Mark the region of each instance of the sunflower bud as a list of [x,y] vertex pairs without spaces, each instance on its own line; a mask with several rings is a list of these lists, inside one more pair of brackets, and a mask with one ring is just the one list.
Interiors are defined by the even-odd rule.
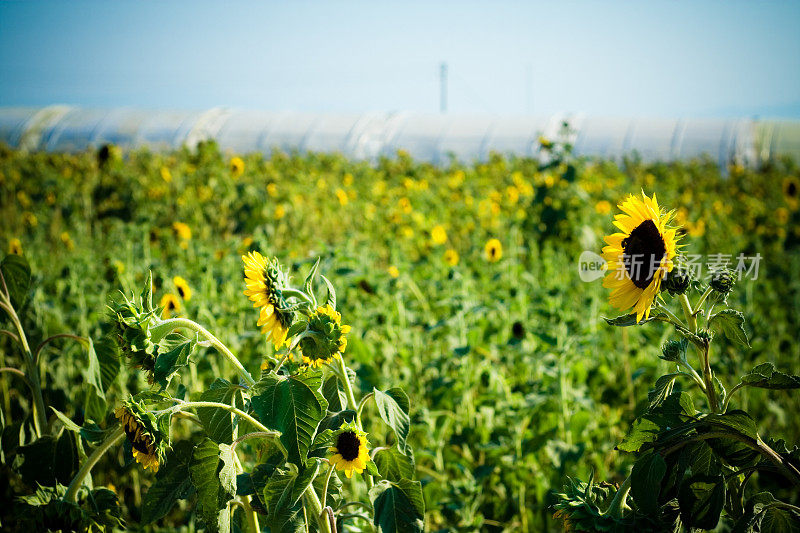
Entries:
[[150,468],[156,473],[164,460],[169,443],[169,429],[168,415],[165,415],[166,423],[159,423],[153,413],[147,411],[142,403],[134,401],[132,398],[124,401],[122,405],[115,410],[115,415],[120,421],[131,446],[133,456],[145,469]]
[[689,287],[691,279],[686,271],[676,266],[671,272],[665,273],[665,276],[661,286],[662,291],[666,290],[673,296],[684,294]]
[[305,335],[299,344],[301,349],[303,363],[313,367],[319,367],[340,357],[347,345],[347,340],[345,336],[351,330],[350,325],[341,325],[341,315],[329,305],[319,307],[309,315]]
[[684,360],[687,346],[687,341],[684,339],[680,340],[668,340],[662,347],[662,354],[661,358],[667,361],[677,361]]
[[711,288],[715,291],[724,295],[726,295],[731,292],[735,283],[735,279],[731,272],[727,270],[722,270],[713,273],[710,284]]
[[113,323],[113,335],[122,353],[134,368],[140,368],[146,372],[149,384],[153,382],[153,373],[158,351],[157,346],[152,337],[150,327],[158,321],[155,310],[146,310],[138,302],[126,299],[122,303],[113,303],[111,307]]

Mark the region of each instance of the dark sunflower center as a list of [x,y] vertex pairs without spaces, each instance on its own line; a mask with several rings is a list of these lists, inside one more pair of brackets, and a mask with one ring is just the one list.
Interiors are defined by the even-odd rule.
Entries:
[[152,453],[152,449],[151,445],[150,440],[147,436],[141,435],[137,438],[134,430],[129,429],[126,426],[125,431],[126,435],[133,448],[142,453],[148,454]]
[[347,461],[353,461],[359,456],[360,444],[361,444],[359,439],[355,432],[351,431],[345,431],[338,436],[336,446],[339,454]]
[[175,303],[174,301],[170,299],[168,302],[167,307],[169,310],[173,310],[176,308]]
[[630,278],[636,287],[643,289],[649,285],[655,274],[666,251],[664,241],[655,224],[652,220],[645,220],[631,232],[629,236],[622,241],[625,265]]
[[787,194],[788,196],[793,198],[797,196],[798,192],[798,187],[796,182],[792,181],[788,184],[787,189]]
[[185,298],[185,293],[183,288],[179,286],[178,288],[178,292],[181,297],[181,298]]

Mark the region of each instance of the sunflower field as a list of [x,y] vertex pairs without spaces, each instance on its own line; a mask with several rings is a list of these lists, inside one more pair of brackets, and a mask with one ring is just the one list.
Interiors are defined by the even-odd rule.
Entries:
[[[370,163],[331,154],[228,154],[211,142],[169,153],[123,152],[112,145],[81,154],[25,153],[0,147],[0,423],[1,527],[13,531],[668,531],[799,531],[800,524],[800,395],[800,167],[790,160],[721,169],[711,160],[645,164],[633,157],[623,162],[575,158],[566,144],[543,140],[541,160],[493,156],[488,161],[437,166],[413,161],[405,152]],[[638,276],[614,256],[635,251],[665,270]],[[580,270],[586,252],[606,265],[590,280]]]

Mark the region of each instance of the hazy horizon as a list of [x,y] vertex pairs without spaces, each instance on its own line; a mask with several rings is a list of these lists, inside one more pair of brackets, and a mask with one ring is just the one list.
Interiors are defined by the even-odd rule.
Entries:
[[644,116],[800,118],[800,2],[609,2],[583,1],[558,4],[499,1],[491,4],[471,2],[380,4],[357,2],[272,4],[192,2],[184,0],[168,3],[0,2],[0,106],[40,106],[60,103],[88,107],[134,107],[154,109],[202,109],[214,107],[344,113],[379,111],[439,112],[439,64],[448,64],[448,112],[460,114],[543,115],[558,112],[580,112],[592,115]]

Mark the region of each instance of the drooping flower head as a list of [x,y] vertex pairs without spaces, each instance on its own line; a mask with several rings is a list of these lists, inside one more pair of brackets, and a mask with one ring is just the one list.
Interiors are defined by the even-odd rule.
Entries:
[[300,342],[303,363],[316,368],[339,358],[346,348],[348,339],[344,336],[351,330],[350,325],[341,325],[341,315],[329,305],[319,307],[309,315],[307,328],[310,334],[304,337]]
[[353,422],[342,425],[335,437],[334,444],[329,450],[334,454],[330,460],[334,467],[339,471],[344,471],[346,477],[351,478],[354,471],[359,474],[363,472],[367,464],[370,460],[369,447],[365,432],[359,430]]
[[614,225],[622,231],[603,238],[607,245],[603,249],[603,257],[607,263],[608,273],[603,282],[604,287],[611,289],[610,302],[614,307],[622,311],[633,308],[637,321],[649,317],[650,309],[656,297],[659,293],[662,280],[665,274],[673,269],[673,260],[677,251],[676,229],[666,226],[673,215],[660,209],[655,194],[649,199],[643,192],[641,198],[630,196],[618,206],[623,213],[616,215]]
[[281,269],[277,259],[267,260],[258,251],[253,251],[243,257],[246,289],[244,293],[253,302],[253,306],[260,310],[259,318],[257,324],[273,343],[275,348],[279,348],[290,341],[287,337],[288,330],[293,321],[294,313],[282,310],[288,306],[282,294],[282,289],[288,286],[288,280],[286,275]]
[[115,409],[115,416],[120,420],[127,438],[131,445],[134,458],[146,469],[150,468],[156,473],[163,462],[168,444],[167,440],[159,429],[155,416],[146,410],[142,404],[132,399],[124,400],[123,405]]

